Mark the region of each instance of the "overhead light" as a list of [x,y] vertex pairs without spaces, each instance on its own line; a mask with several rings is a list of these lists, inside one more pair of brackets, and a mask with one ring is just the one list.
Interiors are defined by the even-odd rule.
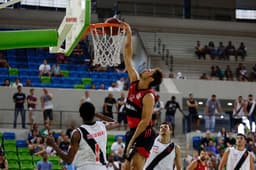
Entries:
[[198,102],[199,105],[203,105],[203,102],[201,101]]
[[230,102],[227,103],[228,106],[232,106],[234,104]]
[[220,118],[223,119],[224,119],[224,115],[221,115]]
[[201,119],[204,117],[201,115],[197,116]]

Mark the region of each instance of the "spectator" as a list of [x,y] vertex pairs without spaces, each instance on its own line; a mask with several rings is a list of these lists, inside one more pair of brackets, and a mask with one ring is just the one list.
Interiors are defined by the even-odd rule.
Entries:
[[218,80],[223,80],[224,76],[224,74],[220,67],[218,66],[216,66],[216,76],[220,79]]
[[120,91],[119,87],[118,87],[116,82],[112,82],[111,86],[109,88],[108,86],[108,91],[112,91],[110,92],[116,91]]
[[236,69],[236,78],[239,82],[240,80],[240,72],[243,68],[243,64],[241,63],[239,63],[237,68]]
[[215,66],[211,66],[211,72],[210,73],[211,79],[215,79],[217,76],[217,74]]
[[68,153],[69,145],[70,147],[70,140],[68,136],[66,135],[64,135],[63,140],[59,143],[59,147],[63,152]]
[[229,131],[227,137],[224,142],[226,147],[231,147],[235,145],[236,144],[236,140],[233,136],[233,134],[231,130],[230,133]]
[[254,95],[250,94],[248,95],[248,99],[245,104],[245,109],[244,109],[246,114],[248,117],[249,122],[250,126],[250,131],[253,131],[252,126],[253,121],[255,124],[256,122],[256,102],[253,98],[253,96]]
[[189,97],[186,102],[188,109],[188,116],[187,127],[188,133],[191,129],[193,131],[198,130],[199,132],[200,128],[200,120],[197,109],[198,109],[198,105],[197,100],[195,100],[192,93],[191,94],[190,92]]
[[227,137],[228,134],[225,128],[223,126],[220,131],[217,133],[217,137],[220,138],[221,138],[222,141],[225,141]]
[[127,118],[126,114],[125,105],[126,101],[125,94],[124,92],[121,92],[121,94],[120,98],[117,99],[118,111],[118,122],[120,125],[121,126],[122,121],[124,124],[125,131],[127,128]]
[[48,161],[48,154],[45,152],[43,152],[42,155],[42,160],[38,162],[37,163],[37,170],[52,170],[52,163]]
[[255,81],[256,79],[256,63],[252,68],[252,72],[250,74],[250,81]]
[[209,54],[211,59],[214,60],[216,58],[216,54],[217,54],[215,46],[213,41],[210,41],[208,45],[207,52],[207,54]]
[[30,93],[27,97],[28,110],[29,114],[29,121],[32,129],[32,127],[35,121],[35,113],[37,101],[37,98],[34,94],[34,90],[32,87],[30,90]]
[[235,58],[236,62],[238,60],[238,56],[240,56],[242,61],[244,61],[245,57],[247,54],[246,48],[243,42],[241,42],[240,45],[237,50]]
[[32,87],[32,84],[30,79],[27,79],[25,85],[25,87]]
[[80,105],[81,105],[85,102],[91,102],[90,94],[89,91],[86,90],[83,97],[82,97],[80,101]]
[[1,149],[0,152],[0,169],[3,170],[8,170],[8,163],[7,159],[5,159],[4,153]]
[[19,86],[23,87],[23,86],[22,82],[21,84],[19,78],[16,78],[14,83],[11,84],[12,89],[13,88],[17,88]]
[[206,151],[210,154],[208,155],[212,155],[216,156],[218,152],[216,146],[216,144],[213,140],[212,138],[211,141],[210,139],[207,147],[206,145],[205,151]]
[[56,56],[56,60],[58,64],[67,64],[67,61],[65,55],[62,53],[57,53]]
[[207,100],[205,107],[205,129],[214,132],[215,126],[215,117],[216,111],[221,114],[222,110],[220,103],[217,99],[215,94],[213,94],[210,99]]
[[50,126],[52,125],[53,117],[53,101],[52,103],[53,96],[51,92],[50,94],[46,88],[43,88],[43,94],[40,99],[41,103],[41,111],[43,112],[44,122],[46,122],[49,118],[49,122]]
[[229,41],[227,46],[226,47],[225,51],[226,55],[226,59],[229,60],[230,58],[230,56],[236,56],[236,51],[235,47],[232,43],[232,41]]
[[6,87],[10,87],[10,84],[9,79],[5,79],[3,85],[2,86]]
[[105,170],[120,170],[121,166],[119,161],[115,161],[114,158],[114,154],[113,153],[109,153],[111,154],[107,155],[108,163],[107,162],[106,166],[107,169]]
[[174,73],[172,72],[169,73],[169,78],[174,79]]
[[112,93],[109,93],[107,97],[106,97],[104,101],[103,112],[104,115],[109,117],[113,119],[113,106],[115,106],[117,111],[118,109],[117,103],[115,98],[114,98]]
[[49,64],[48,64],[46,59],[43,60],[43,65],[42,63],[39,67],[39,76],[51,76],[51,68]]
[[58,64],[54,64],[51,69],[51,75],[55,77],[63,77],[63,75],[61,71],[60,65]]
[[202,138],[200,142],[200,150],[205,150],[208,145],[209,147],[209,143],[211,139],[212,141],[213,137],[210,131],[208,129],[205,134],[205,137]]
[[238,131],[238,127],[241,122],[242,124],[242,118],[244,115],[245,102],[242,96],[239,96],[238,99],[235,100],[234,103],[232,119],[233,120],[232,123],[233,121],[232,125],[232,129],[236,132]]
[[179,103],[177,101],[176,103],[176,98],[177,97],[173,96],[172,95],[171,100],[168,100],[165,105],[166,113],[166,121],[168,122],[172,125],[173,129],[173,135],[174,137],[175,127],[175,114],[177,109],[179,109],[180,112],[184,115],[183,111],[180,107]]
[[202,73],[201,77],[200,75],[200,80],[209,80],[209,79],[206,73]]
[[124,77],[121,77],[120,79],[116,81],[117,87],[119,90],[120,91],[124,90],[125,81]]
[[93,90],[94,90],[98,89],[96,88],[96,84],[93,83],[91,86],[92,91]]
[[48,136],[50,131],[51,131],[51,128],[49,122],[46,121],[44,124],[44,127],[40,130],[39,134],[40,132],[40,136],[44,137]]
[[30,142],[32,143],[28,145],[28,147],[32,155],[38,155],[36,154],[44,149],[43,138],[40,136],[36,136],[35,139],[34,143],[31,139]]
[[76,47],[73,51],[73,55],[79,57],[83,56],[84,54],[84,52],[80,44],[78,43]]
[[226,80],[234,81],[233,80],[233,73],[230,67],[230,65],[227,65],[226,69],[225,70],[224,74],[226,78]]
[[111,145],[111,151],[114,155],[114,160],[117,161],[121,161],[123,154],[125,146],[124,142],[123,144],[123,139],[120,135],[115,142]]
[[25,115],[24,104],[26,99],[26,95],[22,92],[22,86],[18,86],[17,88],[18,92],[13,95],[13,100],[15,104],[14,120],[13,124],[13,128],[16,128],[18,114],[20,113],[21,115],[22,124],[22,128],[24,129],[26,128],[25,124],[26,119]]
[[199,156],[194,160],[191,162],[187,168],[187,170],[204,170],[208,169],[208,159],[209,157],[207,153],[208,152],[202,151],[200,152],[200,156]]
[[3,67],[10,68],[10,66],[7,60],[3,58],[3,54],[0,50],[0,68]]
[[201,44],[200,41],[197,41],[197,43],[195,47],[195,53],[198,58],[198,59],[202,59],[201,58],[205,60],[206,59],[205,54],[206,56],[205,51],[205,50],[202,46],[201,48]]
[[242,67],[240,71],[239,81],[248,81],[249,80],[248,76],[248,72],[246,68],[244,67],[246,66],[242,66]]
[[220,61],[220,59],[224,59],[225,60],[226,59],[225,54],[225,45],[224,47],[223,42],[219,42],[219,45],[217,49],[217,57],[218,55]]
[[69,127],[66,131],[66,135],[70,138],[71,138],[72,131],[76,128],[76,124],[74,120],[72,120],[69,125]]
[[152,118],[154,122],[154,125],[158,126],[156,127],[160,126],[161,120],[161,113],[164,108],[164,104],[163,101],[160,100],[160,95],[157,95],[155,101],[156,99],[153,111]]
[[105,87],[104,83],[101,83],[99,89],[97,90],[101,91],[105,91]]

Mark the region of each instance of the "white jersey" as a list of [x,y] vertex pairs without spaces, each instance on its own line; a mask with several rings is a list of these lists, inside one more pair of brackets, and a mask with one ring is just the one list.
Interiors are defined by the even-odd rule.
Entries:
[[[235,147],[230,147],[232,148],[229,148],[229,154],[227,162],[226,170],[234,170],[234,169],[242,156],[246,150],[245,148],[243,151],[240,151],[234,148]],[[249,170],[250,168],[250,159],[251,153],[249,153],[249,154],[244,162],[241,167],[240,170]]]
[[[174,165],[176,152],[175,147],[177,146],[174,146],[173,150],[166,156],[155,166],[154,170],[174,170]],[[166,144],[160,143],[159,138],[160,137],[157,137],[154,142],[153,146],[150,151],[150,155],[146,162],[144,166],[144,170],[145,170],[148,165],[154,160],[157,155],[158,155],[169,146],[170,143]]]
[[[74,166],[75,164],[76,170],[106,170],[106,167],[99,162],[99,157],[96,157],[96,155],[100,155],[96,153],[97,151],[94,153],[91,148],[88,144],[83,137],[83,135],[79,128],[78,129],[81,135],[81,139],[79,144],[79,148],[77,152],[73,161]],[[86,125],[88,124],[81,125],[81,127],[85,128],[89,133],[88,137],[94,138],[99,147],[102,151],[104,156],[105,162],[106,160],[106,150],[107,136],[107,132],[105,126],[102,122],[96,120],[95,124],[91,125]]]
[[237,103],[237,107],[234,109],[233,113],[233,117],[237,119],[239,118],[243,118],[241,117],[245,115],[244,114],[243,106],[241,104],[241,102],[240,104],[238,100],[235,102]]

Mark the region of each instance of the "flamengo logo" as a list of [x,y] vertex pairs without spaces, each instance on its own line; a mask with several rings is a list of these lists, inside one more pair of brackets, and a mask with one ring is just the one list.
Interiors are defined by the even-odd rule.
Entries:
[[77,22],[77,18],[75,17],[67,17],[66,20],[67,23],[76,23]]

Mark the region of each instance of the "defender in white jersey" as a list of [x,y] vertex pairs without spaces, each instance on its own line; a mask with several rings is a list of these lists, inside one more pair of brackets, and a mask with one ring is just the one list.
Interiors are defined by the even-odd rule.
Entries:
[[[218,170],[223,170],[226,165],[226,170],[238,170],[236,169],[243,170],[254,170],[254,158],[252,154],[253,153],[248,152],[246,148],[245,149],[246,141],[246,136],[243,134],[237,134],[236,141],[236,147],[232,147],[227,149],[224,154],[220,162]],[[242,158],[243,156],[245,159],[244,161],[240,161]],[[241,166],[238,167],[238,162],[240,162]],[[247,155],[249,156],[246,156]]]
[[[83,119],[83,124],[72,132],[71,141],[71,146],[67,154],[61,151],[55,142],[53,137],[47,137],[47,145],[52,146],[59,156],[67,163],[73,163],[76,169],[77,170],[106,170],[106,153],[107,133],[106,128],[109,129],[113,128],[118,127],[118,123],[109,124],[106,126],[103,122],[99,121],[94,122],[95,112],[95,107],[90,102],[86,102],[81,105],[79,110],[81,118]],[[104,119],[104,116],[99,117]]]
[[171,137],[172,131],[172,127],[167,123],[169,122],[164,122],[160,124],[159,136],[157,136],[154,142],[153,146],[150,151],[150,155],[148,159],[146,161],[144,168],[144,170],[153,170],[151,169],[158,170],[174,170],[175,166],[177,170],[181,170],[181,162],[180,147],[172,142]]

